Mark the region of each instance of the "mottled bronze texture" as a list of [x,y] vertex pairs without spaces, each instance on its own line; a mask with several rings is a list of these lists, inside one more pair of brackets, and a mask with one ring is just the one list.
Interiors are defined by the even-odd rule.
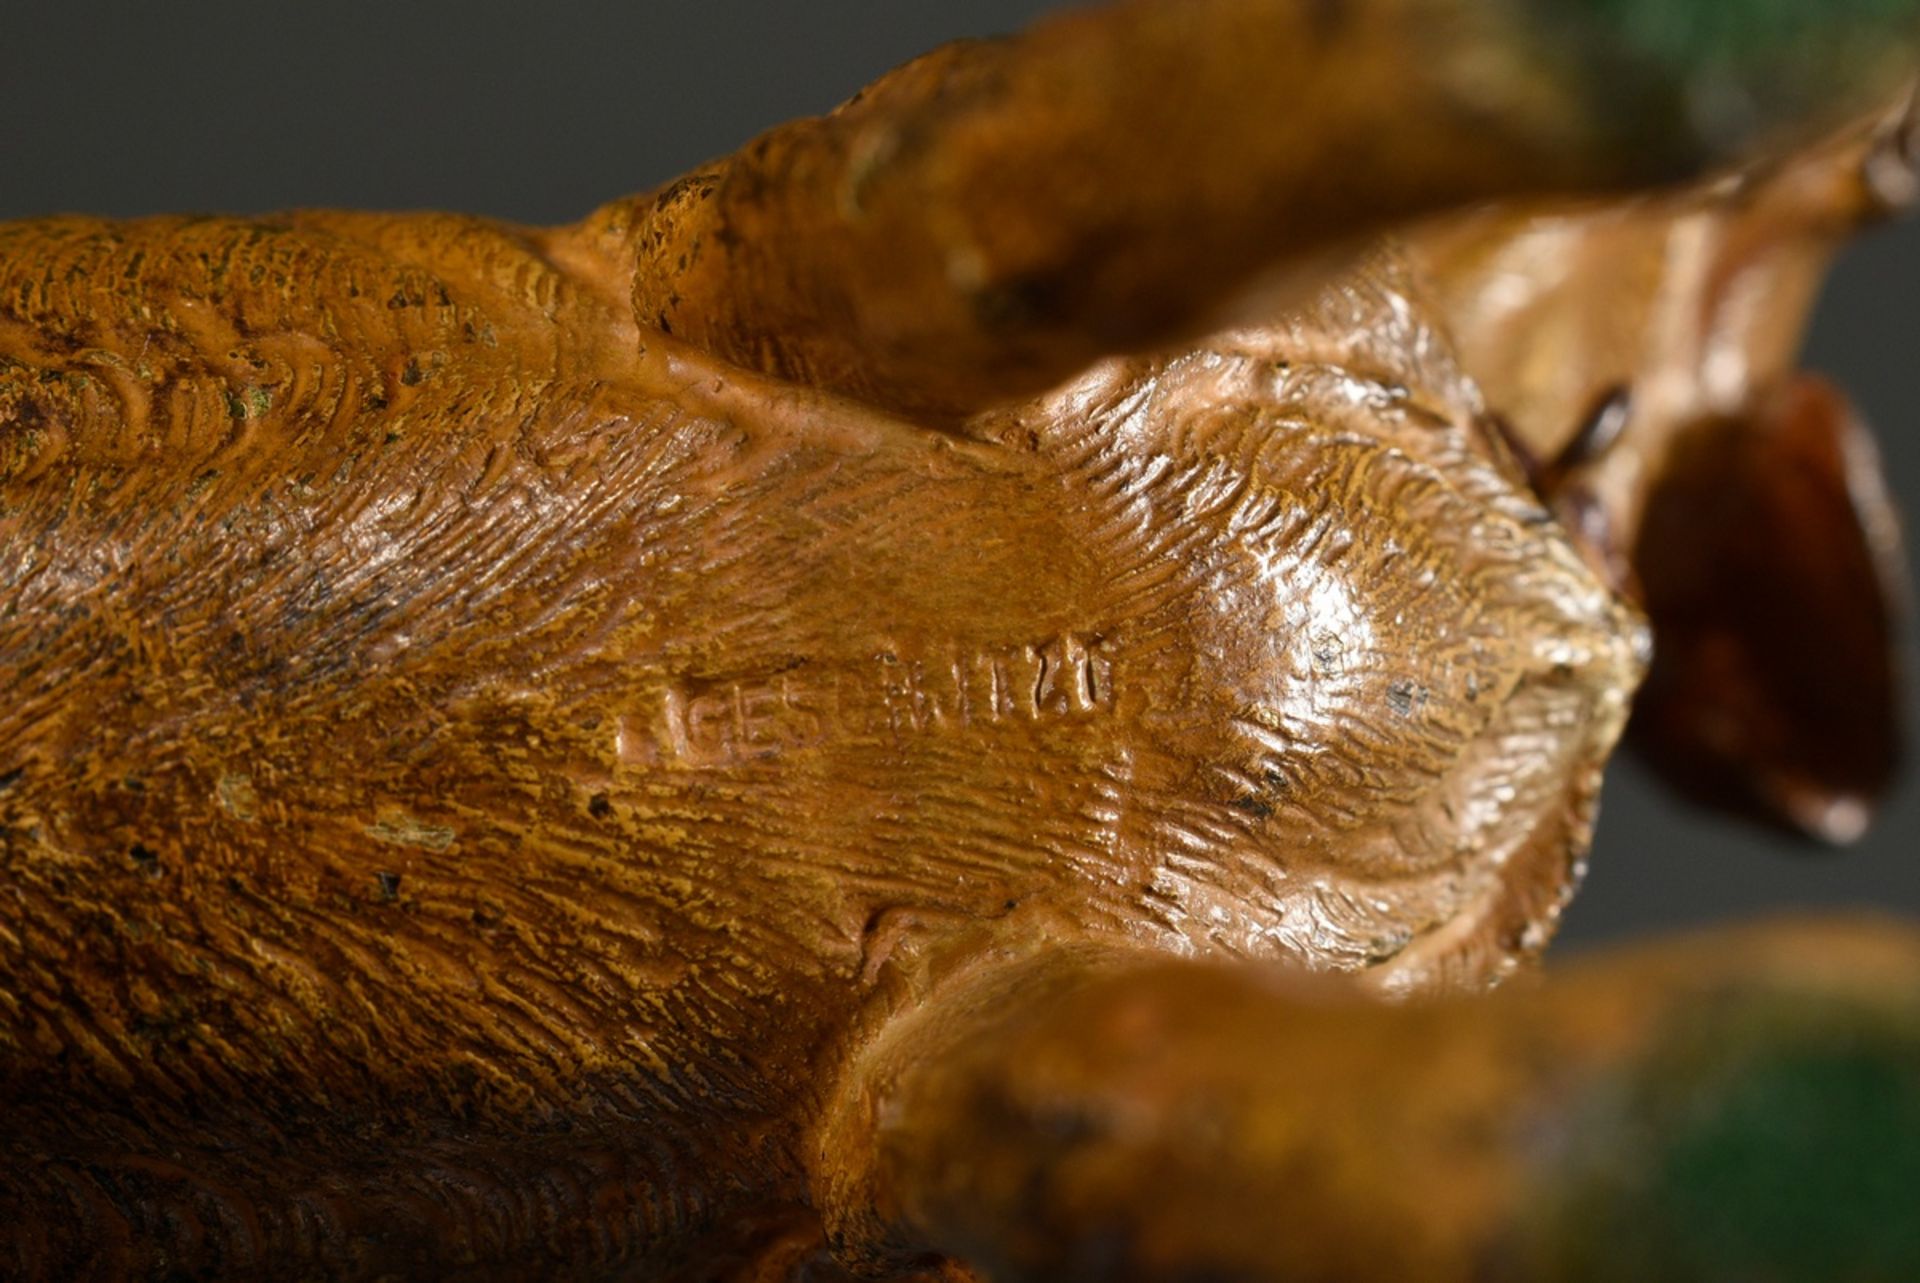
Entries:
[[[1619,1084],[1664,1083],[1657,1059],[1726,994],[1832,1014],[1910,1089],[1919,957],[1904,932],[1779,931],[1628,961],[1493,1004],[1467,997],[1537,956],[1580,876],[1600,777],[1650,653],[1641,602],[1675,642],[1649,721],[1682,770],[1724,767],[1765,804],[1830,836],[1886,782],[1890,537],[1859,434],[1832,393],[1789,374],[1819,251],[1903,193],[1913,168],[1904,45],[1834,25],[1850,74],[1723,120],[1555,4],[1191,0],[1123,5],[928,56],[823,119],[793,123],[679,182],[550,231],[445,215],[48,220],[0,227],[0,1269],[5,1278],[950,1278],[1579,1278],[1584,1200],[1634,1207],[1585,1111]],[[1792,518],[1831,540],[1833,576],[1800,564],[1785,581],[1847,615],[1848,673],[1826,674],[1744,612],[1727,666],[1715,596],[1757,575],[1743,525]],[[1808,1042],[1822,1015],[1754,1035],[1762,1070]],[[1693,557],[1634,570],[1637,545],[1677,521]],[[1668,314],[1696,323],[1643,354],[1628,340]],[[1848,736],[1858,706],[1873,729],[1852,757],[1807,749]],[[1729,476],[1737,502],[1668,501]]]
[[1872,439],[1839,390],[1794,368],[1807,315],[1831,257],[1849,235],[1913,200],[1914,115],[1904,104],[1795,154],[1723,180],[1607,205],[1565,202],[1491,209],[1424,230],[1415,237],[1417,271],[1435,290],[1467,367],[1528,461],[1537,486],[1603,575],[1645,607],[1659,642],[1633,735],[1669,778],[1694,796],[1835,842],[1857,837],[1893,775],[1901,735],[1895,628],[1907,606],[1899,534]]

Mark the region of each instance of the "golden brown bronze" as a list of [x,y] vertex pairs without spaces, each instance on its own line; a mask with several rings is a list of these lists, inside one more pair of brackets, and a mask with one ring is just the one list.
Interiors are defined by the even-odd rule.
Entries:
[[1666,774],[1693,795],[1835,842],[1857,837],[1893,776],[1900,740],[1895,624],[1905,613],[1906,579],[1897,527],[1872,440],[1839,391],[1795,369],[1804,323],[1830,258],[1847,236],[1914,199],[1915,118],[1904,102],[1804,151],[1714,182],[1604,205],[1565,202],[1481,212],[1420,233],[1414,255],[1422,278],[1434,284],[1465,363],[1532,468],[1536,484],[1606,576],[1644,605],[1659,641],[1634,733]]
[[[1886,780],[1890,729],[1842,761],[1806,747],[1854,728],[1791,646],[1724,663],[1712,595],[1744,574],[1743,525],[1811,510],[1844,573],[1794,572],[1850,619],[1844,699],[1888,689],[1888,538],[1858,433],[1834,395],[1789,375],[1819,253],[1912,183],[1911,54],[1836,23],[1849,74],[1732,130],[1550,3],[1138,1],[928,56],[823,119],[790,124],[684,180],[553,231],[440,215],[42,221],[0,229],[0,1277],[953,1278],[1575,1278],[1595,1260],[1584,1199],[1622,1214],[1643,1196],[1583,1111],[1616,1087],[1660,1095],[1701,1014],[1788,1011],[1682,1086],[1705,1100],[1845,1031],[1897,1111],[1913,1104],[1920,951],[1908,933],[1780,930],[1620,962],[1498,1000],[1379,1001],[1482,989],[1539,955],[1579,877],[1600,777],[1650,652],[1640,599],[1676,653],[1649,720],[1682,764],[1733,768],[1781,813],[1833,837]],[[1629,570],[1633,548],[1672,520],[1714,531],[1693,561]],[[1726,510],[1663,502],[1737,474]],[[1676,343],[1631,347],[1653,317],[1689,318]],[[1722,705],[1769,729],[1712,742]]]

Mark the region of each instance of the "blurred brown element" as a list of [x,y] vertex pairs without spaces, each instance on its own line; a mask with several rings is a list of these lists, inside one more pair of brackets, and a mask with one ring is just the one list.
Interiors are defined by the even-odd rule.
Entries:
[[[549,231],[434,213],[43,221],[0,230],[0,1277],[838,1278],[853,1273],[1330,1278],[1377,1267],[1432,1278],[1554,1277],[1556,1230],[1533,1225],[1515,1119],[1582,1109],[1703,983],[1814,995],[1903,1037],[1916,960],[1905,933],[1761,933],[1483,1006],[1465,998],[1538,957],[1579,879],[1601,774],[1647,657],[1626,549],[1680,663],[1719,662],[1692,614],[1721,595],[1645,563],[1663,480],[1696,485],[1692,449],[1724,448],[1750,511],[1800,514],[1851,563],[1831,579],[1783,560],[1780,580],[1848,611],[1848,663],[1881,653],[1886,557],[1844,415],[1786,371],[1824,250],[1912,176],[1906,105],[1749,138],[1752,156],[1710,154],[1676,85],[1607,80],[1618,59],[1541,24],[1541,8],[1436,0],[1123,4],[915,62],[825,119],[792,124],[672,186]],[[1744,631],[1742,716],[1787,720],[1737,749],[1803,801],[1879,781],[1878,750],[1782,776],[1823,717],[1776,688],[1807,670]],[[1701,565],[1757,575],[1723,536],[1739,506],[1699,516]]]
[[[1812,1087],[1781,1130],[1827,1134],[1843,1160],[1876,1170],[1851,1190],[1821,1189],[1812,1165],[1777,1175],[1801,1205],[1862,1194],[1869,1237],[1912,1241],[1896,1223],[1910,1212],[1910,1189],[1886,1189],[1879,1177],[1910,1173],[1920,1148],[1920,933],[1859,920],[1751,926],[1617,951],[1492,995],[1386,1005],[1364,1000],[1348,986],[1279,969],[1088,954],[1051,955],[956,984],[947,1007],[905,1018],[866,1048],[828,1138],[834,1155],[877,1154],[872,1166],[851,1167],[829,1205],[860,1222],[835,1226],[842,1239],[903,1253],[873,1263],[900,1265],[931,1243],[982,1265],[993,1280],[1303,1279],[1540,1280],[1744,1277],[1756,1264],[1738,1240],[1765,1236],[1737,1222],[1768,1209],[1717,1205],[1707,1188],[1688,1211],[1715,1224],[1673,1229],[1660,1222],[1672,1208],[1634,1206],[1667,1163],[1706,1140],[1758,1158],[1764,1123],[1713,1115],[1790,1066]],[[1847,1132],[1870,1080],[1880,1076],[1908,1131],[1863,1145]],[[1829,1278],[1893,1278],[1853,1264],[1874,1257],[1865,1244],[1859,1258],[1831,1253]],[[1688,1228],[1718,1255],[1689,1257]],[[1635,1243],[1611,1248],[1596,1240],[1623,1229]]]
[[[1044,391],[1100,357],[1200,334],[1262,266],[1293,283],[1398,223],[1495,197],[1629,189],[1697,173],[1707,161],[1734,159],[1695,131],[1704,105],[1642,70],[1552,2],[1481,4],[1452,0],[1192,0],[1125,4],[1052,18],[1016,40],[952,45],[904,67],[825,117],[788,124],[661,192],[632,282],[637,317],[728,360],[946,425],[990,404]],[[1770,121],[1757,103],[1749,114],[1795,140],[1882,100],[1909,67],[1894,40],[1878,65],[1860,65],[1823,118]],[[624,243],[634,215],[618,205],[595,222]]]
[[1847,842],[1862,833],[1874,803],[1892,782],[1900,748],[1902,695],[1897,679],[1896,623],[1905,618],[1907,588],[1898,530],[1872,443],[1837,389],[1805,375],[1784,386],[1754,422],[1701,424],[1678,439],[1648,506],[1636,559],[1647,608],[1659,631],[1656,661],[1636,704],[1634,732],[1643,749],[1682,787],[1712,803],[1745,807],[1829,842]]

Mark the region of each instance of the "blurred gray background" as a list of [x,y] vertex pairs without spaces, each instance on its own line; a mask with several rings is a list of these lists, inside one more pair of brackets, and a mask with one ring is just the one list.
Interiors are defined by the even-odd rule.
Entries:
[[[67,211],[127,215],[176,210],[258,211],[297,205],[455,209],[536,222],[570,221],[609,197],[650,187],[786,118],[823,111],[884,70],[947,39],[1010,30],[1056,5],[1039,0],[815,0],[646,0],[521,3],[156,3],[8,0],[0,40],[0,219]],[[1791,908],[1874,905],[1920,914],[1920,769],[1893,800],[1866,841],[1842,854],[1822,854],[1681,807],[1627,759],[1612,768],[1589,882],[1570,913],[1562,939],[1578,945],[1657,928]],[[1820,307],[1807,361],[1837,377],[1880,431],[1895,491],[1920,513],[1920,221],[1869,238],[1842,262]]]

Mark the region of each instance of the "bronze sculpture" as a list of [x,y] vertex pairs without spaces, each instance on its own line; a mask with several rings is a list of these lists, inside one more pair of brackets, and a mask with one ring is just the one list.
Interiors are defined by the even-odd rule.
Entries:
[[[19,1272],[540,1276],[826,1270],[915,1271],[950,1253],[1014,1277],[1185,1271],[1306,1278],[1398,1269],[1551,1271],[1558,1212],[1515,1226],[1516,1159],[1499,1127],[1570,1064],[1628,1062],[1714,986],[1815,987],[1896,1048],[1916,968],[1904,936],[1793,934],[1707,961],[1625,966],[1570,1018],[1539,998],[1389,1011],[1274,974],[1153,962],[1185,953],[1303,963],[1398,992],[1482,986],[1543,946],[1583,848],[1598,775],[1645,655],[1628,579],[1649,457],[1778,396],[1780,420],[1832,456],[1858,449],[1830,399],[1785,379],[1793,286],[1851,221],[1905,198],[1914,132],[1896,81],[1808,116],[1787,161],[1551,223],[1530,203],[1667,180],[1701,159],[1653,87],[1596,111],[1559,80],[1581,57],[1446,5],[1136,5],[923,59],[824,122],[802,122],[685,181],[552,234],[449,218],[298,214],[272,220],[28,224],[6,229],[4,751],[6,1215]],[[1892,738],[1873,720],[1861,753],[1726,762],[1683,702],[1658,744],[1794,821],[1833,833],[1884,778]],[[1849,680],[1888,682],[1876,503],[1843,467],[1812,500],[1866,604]],[[1572,321],[1638,327],[1637,307],[1696,320],[1699,351],[1744,354],[1734,386],[1609,364],[1618,343],[1551,344]],[[1527,244],[1501,220],[1653,274],[1593,315],[1594,288],[1506,272],[1540,292],[1485,316],[1487,264]],[[1805,745],[1833,701],[1776,708],[1730,703]],[[1400,1098],[1433,1104],[1428,1150],[1368,1113]],[[1293,1235],[1249,1220],[1247,1198],[1299,1202]],[[1781,278],[1759,296],[1723,287],[1753,256]],[[1137,1177],[1150,1158],[1180,1170],[1190,1204]],[[1512,1039],[1532,1042],[1509,1077],[1472,1072]],[[1686,224],[1700,257],[1672,259],[1671,228]],[[1506,209],[1412,225],[1492,197]],[[1485,83],[1485,57],[1524,59]]]

